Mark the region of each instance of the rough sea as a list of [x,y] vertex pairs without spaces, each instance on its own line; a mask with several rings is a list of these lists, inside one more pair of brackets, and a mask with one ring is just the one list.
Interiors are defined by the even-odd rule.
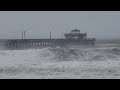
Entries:
[[77,48],[74,47],[70,48],[59,48],[61,47],[53,48],[34,49],[24,50],[0,50],[0,79],[117,79],[119,78],[120,80],[120,44],[118,43],[97,43],[95,47],[89,48]]

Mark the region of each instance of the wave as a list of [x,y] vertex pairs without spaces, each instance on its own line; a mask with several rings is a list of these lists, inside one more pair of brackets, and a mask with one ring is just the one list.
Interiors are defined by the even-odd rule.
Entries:
[[73,60],[71,61],[78,60],[94,60],[98,61],[100,60],[115,59],[115,60],[120,57],[120,49],[119,47],[115,47],[99,48],[62,48],[59,47],[55,48],[50,48],[38,49],[22,50],[0,50],[0,57],[8,57],[6,56],[11,57],[9,56],[14,57],[21,57],[19,58],[25,57],[27,59],[37,59],[41,60],[40,59],[44,61],[48,60],[52,61],[50,60],[59,61],[66,61]]
[[40,49],[20,50],[0,50],[0,78],[76,78],[91,78],[95,77],[99,78],[99,75],[101,78],[106,77],[110,77],[107,75],[111,75],[111,77],[120,77],[120,53],[120,48],[118,47],[111,47],[83,48],[62,48],[59,47],[55,48],[48,48]]

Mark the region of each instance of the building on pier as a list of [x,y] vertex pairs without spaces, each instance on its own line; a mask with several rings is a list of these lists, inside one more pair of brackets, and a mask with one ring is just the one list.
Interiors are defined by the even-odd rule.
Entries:
[[78,40],[82,39],[82,40],[87,38],[87,33],[80,33],[80,30],[74,29],[76,30],[72,30],[70,33],[66,33],[63,35],[67,38],[65,39],[80,39]]

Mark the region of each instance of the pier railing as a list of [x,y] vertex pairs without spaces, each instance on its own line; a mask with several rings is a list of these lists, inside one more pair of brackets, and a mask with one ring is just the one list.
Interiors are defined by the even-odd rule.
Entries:
[[64,47],[68,45],[76,44],[77,45],[94,45],[95,41],[94,37],[93,39],[81,40],[76,40],[72,39],[74,40],[62,39],[13,39],[5,40],[1,41],[3,42],[5,47],[8,49],[29,49],[34,48],[34,49],[38,48],[51,47],[58,47],[56,46]]

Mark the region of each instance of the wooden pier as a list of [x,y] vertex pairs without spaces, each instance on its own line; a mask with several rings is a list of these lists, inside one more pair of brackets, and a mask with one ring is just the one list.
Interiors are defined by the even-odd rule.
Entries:
[[18,39],[13,39],[1,40],[0,43],[1,41],[4,45],[6,49],[16,50],[27,49],[36,49],[48,47],[58,47],[56,46],[63,47],[67,47],[72,45],[76,45],[81,46],[79,45],[88,46],[94,46],[95,44],[95,40],[96,42],[95,38],[87,38],[87,34],[85,33],[80,33],[80,30],[74,29],[76,30],[72,30],[70,33],[66,33],[64,34],[65,38],[55,39],[51,39],[51,32],[50,35],[50,39],[24,39],[26,38]]
[[88,45],[92,46],[95,45],[94,41],[90,40],[85,41],[83,40],[84,41],[80,40],[82,41],[77,40],[73,40],[61,39],[28,39],[24,40],[20,39],[12,40],[13,39],[5,41],[5,44],[4,44],[7,49],[36,49],[48,47],[58,47],[56,46],[62,47],[66,47],[72,45]]

